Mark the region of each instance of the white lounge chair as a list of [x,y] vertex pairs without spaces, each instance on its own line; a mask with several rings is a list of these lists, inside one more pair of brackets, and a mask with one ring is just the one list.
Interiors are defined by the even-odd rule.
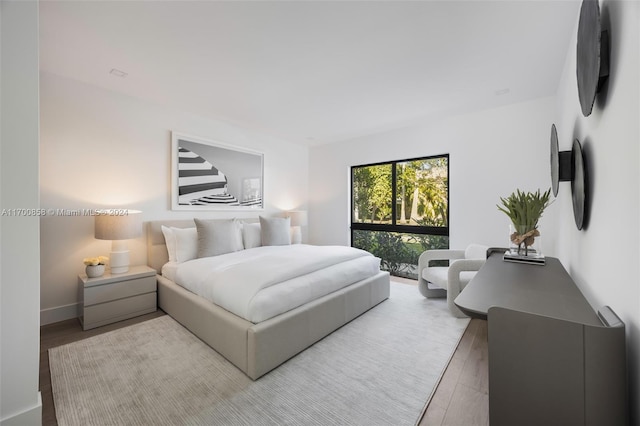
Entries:
[[[418,262],[418,279],[419,289],[422,295],[428,298],[447,297],[448,308],[455,317],[466,317],[454,304],[455,299],[486,261],[486,253],[489,247],[477,244],[471,244],[464,250],[457,249],[428,250],[422,253]],[[431,262],[438,261],[449,261],[449,266],[431,266]]]

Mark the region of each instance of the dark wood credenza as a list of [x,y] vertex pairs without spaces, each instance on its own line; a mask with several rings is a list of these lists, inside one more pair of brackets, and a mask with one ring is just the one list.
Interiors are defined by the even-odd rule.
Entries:
[[596,314],[558,259],[547,256],[545,265],[522,264],[504,261],[502,252],[489,249],[486,263],[455,300],[455,304],[469,317],[488,319],[489,367],[489,409],[491,425],[628,425],[627,371],[626,366],[625,325],[610,308],[605,306]]

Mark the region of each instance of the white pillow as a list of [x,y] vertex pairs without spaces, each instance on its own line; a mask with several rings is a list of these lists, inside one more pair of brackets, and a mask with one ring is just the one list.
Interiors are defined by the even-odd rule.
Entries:
[[244,249],[248,249],[262,246],[261,237],[261,230],[260,223],[244,223],[242,230]]
[[241,225],[237,219],[213,220],[207,220],[195,219],[198,236],[197,253],[198,258],[214,256],[237,251],[244,249],[242,238]]
[[266,218],[259,216],[260,224],[262,245],[264,246],[291,245],[290,222],[290,217],[282,218]]
[[165,243],[167,248],[169,260],[171,263],[176,261],[176,247],[175,237],[172,228],[162,225],[161,228],[165,239]]
[[176,228],[172,228],[175,239],[175,261],[180,263],[197,258],[198,240],[198,236],[196,228],[193,227],[189,228]]

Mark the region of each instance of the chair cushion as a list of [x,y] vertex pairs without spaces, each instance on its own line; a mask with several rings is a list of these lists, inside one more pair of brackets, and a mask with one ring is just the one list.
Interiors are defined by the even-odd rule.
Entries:
[[[422,272],[422,277],[427,281],[443,289],[447,289],[448,277],[448,267],[430,267],[428,268],[424,268]],[[463,289],[469,282],[475,276],[476,272],[474,271],[462,271],[460,274],[460,281]]]
[[465,259],[486,259],[486,253],[488,249],[488,246],[481,245],[477,244],[470,244],[465,250]]
[[424,268],[422,272],[422,277],[427,281],[442,288],[446,289],[448,280],[448,267],[432,267]]

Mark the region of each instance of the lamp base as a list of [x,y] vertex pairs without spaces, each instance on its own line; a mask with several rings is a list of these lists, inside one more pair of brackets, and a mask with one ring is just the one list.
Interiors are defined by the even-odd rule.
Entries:
[[292,226],[291,229],[291,243],[294,244],[301,244],[302,242],[302,238],[301,227],[299,226]]
[[128,272],[129,268],[129,264],[130,260],[129,251],[125,241],[118,241],[114,240],[112,243],[112,250],[110,254],[109,264],[110,266],[110,271],[112,274],[116,274]]

